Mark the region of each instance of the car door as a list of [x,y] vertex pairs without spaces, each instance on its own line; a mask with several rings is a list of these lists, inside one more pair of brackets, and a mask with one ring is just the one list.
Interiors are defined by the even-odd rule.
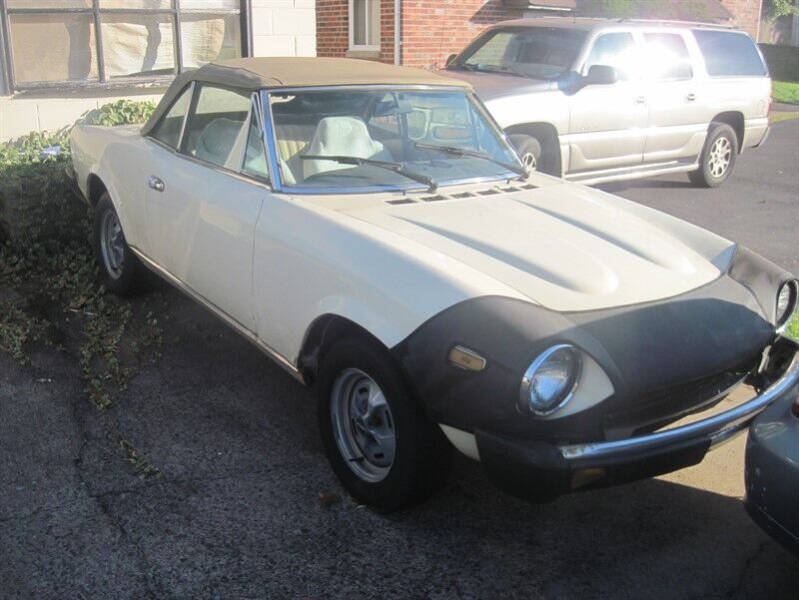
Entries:
[[618,74],[618,80],[615,84],[587,85],[568,97],[570,115],[569,132],[566,138],[570,146],[569,173],[598,170],[615,167],[639,165],[642,161],[644,145],[644,131],[647,121],[647,108],[643,85],[637,68],[638,50],[635,38],[631,31],[613,31],[598,34],[594,40],[580,71],[583,76],[587,75],[592,65],[612,66]]
[[177,150],[154,143],[152,171],[148,177],[147,222],[152,260],[195,293],[247,329],[255,332],[255,320],[252,302],[252,259],[254,230],[266,191],[266,168],[255,99],[247,92],[197,83]]
[[646,79],[649,113],[644,152],[644,162],[658,162],[695,158],[701,150],[710,117],[707,113],[707,99],[702,96],[685,37],[681,31],[642,31],[643,54],[646,66]]

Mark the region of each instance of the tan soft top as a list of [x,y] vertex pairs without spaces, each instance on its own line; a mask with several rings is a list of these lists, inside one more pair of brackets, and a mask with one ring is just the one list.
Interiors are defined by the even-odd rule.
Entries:
[[208,76],[240,76],[248,82],[259,81],[258,88],[357,85],[427,85],[469,87],[464,82],[447,78],[423,69],[397,66],[373,61],[341,58],[318,58],[291,57],[287,58],[244,58],[228,60],[211,63],[201,68],[195,73],[198,79]]
[[147,135],[190,81],[197,81],[210,83],[252,91],[271,88],[362,85],[397,85],[449,86],[470,89],[470,84],[458,80],[447,78],[427,70],[391,65],[373,61],[339,58],[282,57],[278,58],[242,58],[209,63],[195,70],[185,72],[177,76],[164,95],[155,112],[142,128],[142,135]]

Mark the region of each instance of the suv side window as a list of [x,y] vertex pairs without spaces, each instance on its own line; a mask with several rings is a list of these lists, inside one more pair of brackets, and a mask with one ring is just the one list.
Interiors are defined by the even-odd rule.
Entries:
[[191,98],[192,85],[190,84],[185,89],[154,128],[150,135],[155,139],[173,148],[177,148],[180,141],[180,136],[186,114],[188,110]]
[[651,75],[652,79],[661,80],[680,80],[692,78],[693,72],[687,47],[681,35],[672,33],[645,33],[644,38],[646,45],[646,58],[647,70]]
[[229,169],[238,171],[241,164],[234,164],[242,158],[241,150],[245,147],[248,131],[247,125],[251,104],[251,98],[249,93],[208,85],[201,83],[188,117],[181,145],[181,151],[190,156]]
[[604,65],[614,67],[618,74],[619,80],[630,80],[637,76],[635,67],[637,50],[635,41],[632,34],[628,32],[616,32],[603,34],[596,38],[591,51],[583,67],[583,75],[587,74],[592,65]]
[[767,75],[767,70],[753,41],[748,35],[739,32],[704,30],[692,30],[704,58],[708,75],[716,77],[737,77],[741,76],[762,77]]

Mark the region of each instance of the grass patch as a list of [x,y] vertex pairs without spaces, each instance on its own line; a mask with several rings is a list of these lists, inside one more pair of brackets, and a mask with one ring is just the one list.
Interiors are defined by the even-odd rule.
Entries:
[[799,82],[774,81],[772,94],[775,102],[799,105]]
[[799,341],[799,311],[794,316],[793,320],[789,325],[787,329],[787,335],[798,341]]

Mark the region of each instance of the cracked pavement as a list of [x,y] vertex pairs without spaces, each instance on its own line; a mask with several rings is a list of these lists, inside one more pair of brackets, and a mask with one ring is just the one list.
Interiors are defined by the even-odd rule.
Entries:
[[[202,309],[172,290],[166,292],[162,357],[145,367],[107,412],[98,411],[85,399],[74,358],[53,350],[36,353],[27,367],[0,355],[0,598],[487,598],[797,598],[799,562],[759,530],[743,511],[743,436],[715,451],[700,465],[661,478],[564,498],[539,507],[513,499],[492,488],[476,464],[460,457],[444,490],[420,508],[380,517],[347,499],[328,467],[317,436],[313,395]],[[768,146],[741,158],[735,178],[722,189],[728,210],[718,211],[717,192],[681,188],[678,178],[616,186],[622,194],[679,214],[703,223],[712,216],[716,230],[728,235],[748,219],[746,244],[795,271],[797,213],[764,211],[748,187],[756,177],[766,199],[799,212],[799,167],[795,150],[799,121],[774,130]],[[119,445],[127,442],[161,475],[144,478]],[[764,178],[764,169],[784,171],[773,187]],[[793,223],[789,236],[781,221]]]

